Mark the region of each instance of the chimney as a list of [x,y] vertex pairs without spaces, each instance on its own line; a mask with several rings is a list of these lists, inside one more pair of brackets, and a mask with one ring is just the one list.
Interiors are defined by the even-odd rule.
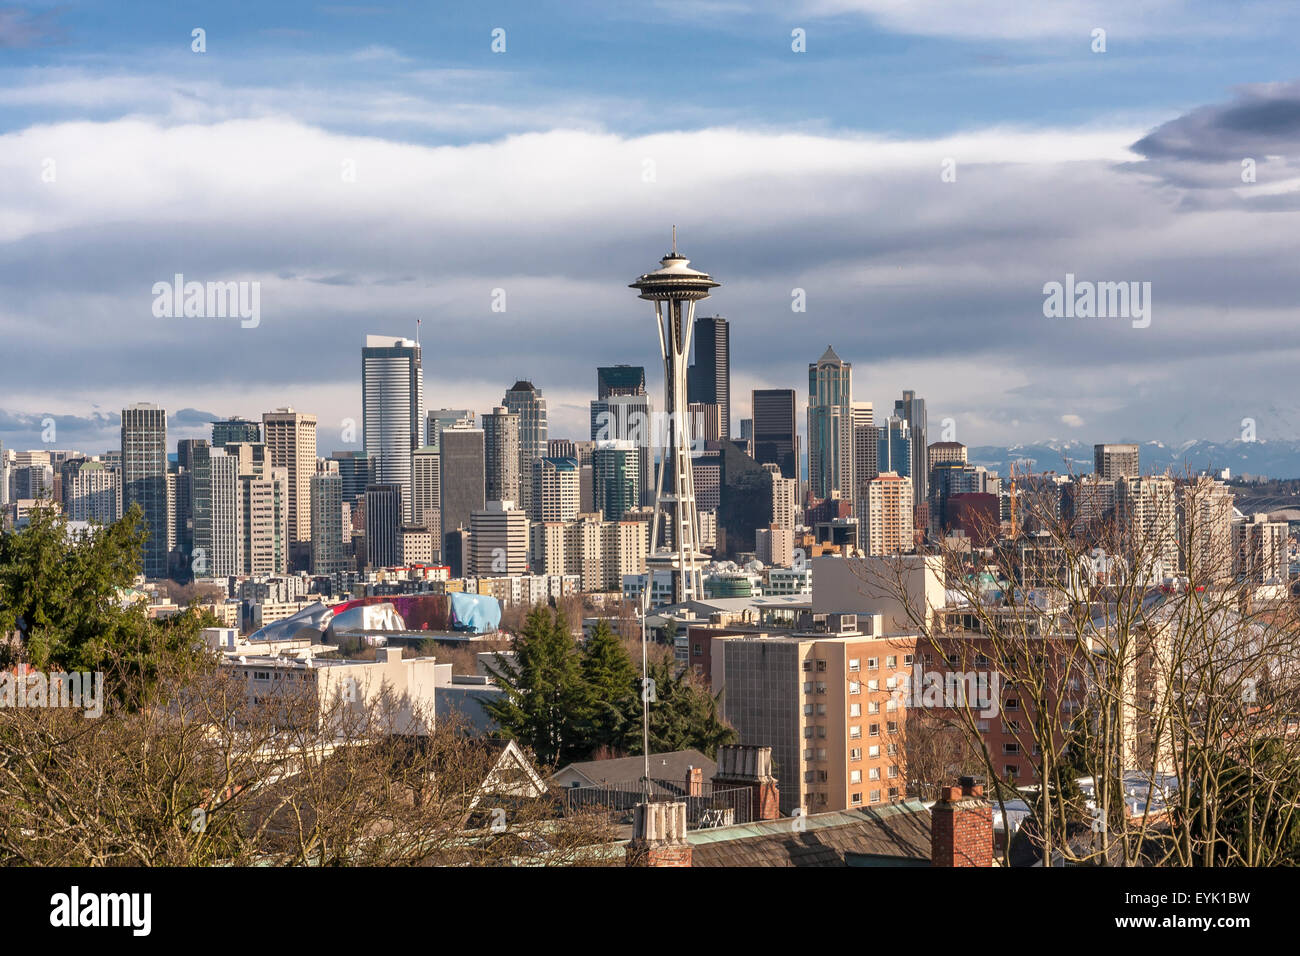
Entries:
[[631,867],[690,867],[692,863],[692,848],[685,838],[687,826],[687,808],[684,802],[653,802],[637,804],[635,810],[632,840],[625,847],[625,865]]
[[750,803],[752,814],[751,820],[774,820],[780,817],[778,784],[771,772],[771,748],[764,746],[740,745],[727,745],[719,748],[717,770],[712,780],[714,793],[723,789],[745,788],[751,790],[752,796]]
[[685,794],[692,797],[699,797],[703,795],[703,769],[699,767],[690,766],[687,771],[685,783]]
[[958,780],[959,786],[942,788],[940,799],[931,807],[931,864],[937,867],[991,867],[993,863],[993,834],[991,805],[983,796],[983,788],[974,777],[964,776]]

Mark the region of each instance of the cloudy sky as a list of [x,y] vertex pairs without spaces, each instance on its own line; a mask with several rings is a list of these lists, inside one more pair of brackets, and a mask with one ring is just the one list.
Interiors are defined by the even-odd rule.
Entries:
[[[659,389],[651,309],[625,285],[657,264],[675,222],[682,251],[723,283],[708,305],[732,320],[734,418],[747,416],[751,387],[807,387],[807,366],[830,344],[855,367],[855,396],[887,411],[903,387],[928,398],[932,431],[946,417],[968,444],[1043,440],[1229,440],[1253,417],[1260,438],[1300,438],[1295,308],[1300,289],[1300,10],[1286,2],[847,0],[599,2],[369,5],[61,1],[0,7],[0,438],[8,448],[40,447],[43,418],[56,421],[56,447],[98,452],[116,446],[120,407],[147,400],[169,409],[174,439],[206,435],[208,419],[291,405],[319,415],[321,453],[342,447],[339,422],[359,417],[360,349],[366,334],[412,335],[421,316],[428,405],[488,409],[517,378],[532,379],[550,400],[553,436],[584,437],[597,364],[645,364]],[[259,281],[261,321],[154,317],[153,285],[180,273],[189,281]],[[1045,318],[1043,286],[1072,274],[1080,280],[1152,283],[1150,327],[1121,318]],[[806,312],[792,312],[792,290],[805,290]],[[505,290],[506,312],[492,311],[495,289]]]

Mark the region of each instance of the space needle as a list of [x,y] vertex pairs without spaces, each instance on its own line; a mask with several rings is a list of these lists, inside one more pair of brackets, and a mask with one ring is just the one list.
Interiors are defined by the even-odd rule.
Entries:
[[[673,589],[672,604],[703,598],[701,565],[708,557],[699,551],[699,525],[694,491],[687,389],[687,363],[690,352],[696,302],[709,297],[710,290],[720,285],[707,274],[689,267],[689,260],[677,252],[674,225],[672,251],[663,257],[657,270],[642,275],[628,287],[639,290],[641,298],[654,303],[665,374],[665,407],[667,414],[666,430],[654,429],[656,441],[662,434],[663,438],[656,481],[656,494],[647,567],[646,597],[651,596],[656,570],[671,570]],[[659,541],[660,512],[670,514],[671,547]],[[665,487],[665,475],[671,475],[671,487]]]

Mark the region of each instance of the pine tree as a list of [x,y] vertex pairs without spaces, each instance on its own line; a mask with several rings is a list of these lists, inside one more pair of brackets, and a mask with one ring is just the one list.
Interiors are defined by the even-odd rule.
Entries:
[[581,659],[564,613],[554,614],[543,605],[529,612],[522,629],[513,644],[513,660],[499,656],[493,668],[505,693],[504,699],[486,706],[488,711],[506,734],[529,746],[542,765],[554,765],[585,758],[591,751],[591,742],[583,735],[592,710],[592,697],[583,676]]
[[597,622],[584,646],[582,654],[582,673],[593,702],[587,732],[593,751],[603,747],[615,753],[629,753],[639,740],[641,711],[637,669],[622,643],[604,618]]
[[684,672],[674,673],[675,668],[669,658],[650,662],[647,675],[655,682],[656,701],[650,704],[650,746],[652,754],[689,749],[697,750],[714,759],[719,746],[735,742],[738,738],[737,733],[718,716],[716,699],[698,685],[691,675]]

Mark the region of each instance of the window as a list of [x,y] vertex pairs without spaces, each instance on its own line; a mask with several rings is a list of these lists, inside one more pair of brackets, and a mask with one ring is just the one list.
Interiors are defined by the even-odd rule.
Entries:
[[819,694],[825,694],[827,691],[827,684],[824,682],[818,682],[816,685],[816,692]]
[[820,738],[824,738],[827,736],[826,727],[823,725],[817,725],[817,736]]
[[820,769],[817,773],[817,781],[822,783],[827,782],[828,776],[828,772]]
[[876,781],[880,780],[880,772],[879,768],[874,767],[869,769],[869,780]]
[[1008,778],[1015,778],[1019,773],[1017,765],[1011,764],[1006,764],[1004,767],[1004,775]]
[[1004,733],[1009,733],[1014,734],[1020,732],[1020,726],[1018,721],[1011,720],[1009,721],[1004,721]]
[[258,680],[270,680],[270,672],[266,671],[253,671],[253,679]]
[[886,711],[893,711],[897,709],[897,701],[891,697],[886,704]]
[[849,659],[848,668],[850,672],[856,672],[860,670],[860,659],[853,658],[855,659]]
[[814,757],[814,751],[811,749],[805,749],[803,752],[803,760],[812,760]]
[[956,668],[960,662],[959,656],[955,654],[950,654],[945,657],[947,665],[951,668]]
[[813,715],[813,704],[806,704],[803,711],[805,715]]
[[824,660],[816,660],[816,668],[818,672],[826,671],[827,667],[827,662]]
[[850,773],[850,784],[860,784],[862,781],[862,777],[861,770],[852,770]]
[[861,725],[851,725],[849,728],[849,735],[851,739],[859,739],[861,736]]
[[812,783],[814,780],[814,771],[809,770],[804,773],[804,783]]
[[896,756],[898,753],[898,744],[894,743],[889,743],[886,748],[887,754],[891,756]]
[[886,659],[886,666],[892,669],[897,667],[897,655],[889,655]]
[[899,789],[896,787],[892,787],[888,789],[888,798],[892,801],[899,799]]
[[849,717],[861,717],[861,705],[855,702],[850,704]]
[[869,670],[874,670],[878,669],[879,663],[878,658],[872,657],[867,658],[867,666]]
[[914,655],[908,654],[904,656],[903,661],[905,667],[912,667],[914,662]]
[[1018,754],[1020,750],[1018,742],[1003,742],[1002,752],[1005,754]]
[[812,693],[813,688],[813,684],[810,682],[803,682],[803,693],[808,694]]
[[879,724],[873,723],[869,725],[868,734],[873,737],[879,736]]
[[851,794],[851,804],[858,805],[862,803],[862,792],[856,792]]
[[889,766],[887,773],[888,778],[897,778],[899,773],[897,766]]
[[827,751],[823,748],[819,748],[817,751],[817,760],[822,761],[826,760],[827,756]]
[[868,750],[869,756],[872,759],[877,759],[880,755],[880,749],[879,745],[871,745]]
[[878,789],[870,791],[869,799],[871,803],[876,803],[880,802],[881,798],[881,791]]
[[880,706],[878,701],[871,700],[873,701],[868,701],[868,714],[878,714],[880,711]]
[[817,794],[818,803],[823,805],[828,803],[828,796],[825,792]]
[[698,656],[702,654],[701,646],[698,642],[693,645],[693,651],[694,655]]
[[887,732],[891,734],[897,733],[898,729],[898,725],[896,721],[887,721]]
[[854,695],[859,694],[861,690],[861,686],[859,682],[855,681],[849,681],[849,694]]
[[984,667],[989,663],[989,659],[984,653],[978,653],[975,657],[975,665],[978,667]]
[[816,705],[816,711],[819,716],[824,716],[827,712],[827,708],[826,704],[820,703]]
[[807,672],[812,670],[812,662],[807,660],[802,662],[802,669]]
[[1019,703],[1018,699],[1010,698],[1005,701],[1004,706],[1004,710],[1019,710]]
[[869,680],[867,683],[867,688],[869,692],[879,692],[879,680]]
[[849,752],[849,757],[851,761],[861,761],[861,748],[852,748]]

